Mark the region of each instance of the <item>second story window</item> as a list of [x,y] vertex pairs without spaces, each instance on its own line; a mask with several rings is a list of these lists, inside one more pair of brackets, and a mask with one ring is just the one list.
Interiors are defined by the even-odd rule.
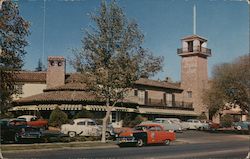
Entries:
[[134,90],[134,96],[138,96],[138,90]]
[[187,98],[192,98],[192,91],[187,91]]

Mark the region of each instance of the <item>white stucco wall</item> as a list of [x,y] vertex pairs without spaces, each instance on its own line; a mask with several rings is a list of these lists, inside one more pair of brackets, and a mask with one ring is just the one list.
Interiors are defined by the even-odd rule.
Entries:
[[42,91],[46,88],[46,84],[34,83],[26,83],[22,86],[22,90],[23,94],[18,95],[14,95],[14,100],[21,98],[30,96],[42,93],[44,92]]

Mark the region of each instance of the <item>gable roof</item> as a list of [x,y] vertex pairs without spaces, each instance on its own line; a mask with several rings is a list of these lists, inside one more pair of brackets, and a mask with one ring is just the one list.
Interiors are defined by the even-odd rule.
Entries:
[[15,75],[15,81],[18,82],[39,82],[46,83],[46,72],[42,72],[26,71],[19,71],[21,72],[16,72]]
[[138,85],[148,86],[161,88],[166,89],[172,89],[181,91],[184,90],[180,88],[180,85],[179,87],[176,83],[172,83],[163,81],[152,80],[145,78],[140,78],[139,80],[135,81],[135,84]]

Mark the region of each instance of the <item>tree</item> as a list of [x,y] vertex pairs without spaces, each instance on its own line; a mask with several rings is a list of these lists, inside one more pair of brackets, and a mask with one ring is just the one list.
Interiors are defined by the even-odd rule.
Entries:
[[41,59],[39,57],[37,68],[36,66],[35,71],[40,72],[38,71],[43,71],[43,65]]
[[210,115],[214,115],[226,108],[230,108],[234,107],[239,106],[243,112],[249,112],[250,100],[250,54],[238,58],[231,63],[227,63],[218,65],[213,69],[213,77],[210,88],[206,92],[203,96],[203,101],[208,107],[210,111]]
[[67,123],[68,121],[68,117],[66,113],[62,111],[59,107],[56,107],[51,113],[49,119],[49,125],[53,126],[54,127],[59,127],[63,124]]
[[71,63],[73,64],[77,71],[79,71],[87,77],[83,79],[89,90],[96,94],[97,97],[103,100],[106,104],[106,114],[103,119],[102,142],[105,142],[105,134],[107,122],[109,116],[113,106],[120,101],[126,96],[126,92],[133,86],[133,83],[141,77],[149,77],[153,75],[162,68],[163,57],[155,57],[150,53],[148,49],[144,49],[142,46],[144,36],[140,31],[136,22],[128,20],[120,7],[113,1],[107,5],[105,1],[102,1],[99,9],[96,14],[91,14],[91,19],[96,25],[89,30],[86,30],[86,34],[82,41],[83,44],[83,48],[79,50],[74,50],[74,57]]
[[11,99],[11,95],[15,93],[14,80],[14,71],[20,70],[23,65],[23,59],[26,52],[24,49],[28,44],[25,38],[29,35],[28,27],[29,29],[29,23],[22,18],[19,14],[19,10],[17,4],[9,0],[5,0],[7,1],[3,1],[0,10],[0,91],[0,96],[1,114],[3,114],[7,111],[10,106]]

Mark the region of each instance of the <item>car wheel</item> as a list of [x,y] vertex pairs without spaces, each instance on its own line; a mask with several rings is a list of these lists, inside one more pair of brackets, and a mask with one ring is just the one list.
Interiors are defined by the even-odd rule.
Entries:
[[106,139],[110,139],[111,137],[111,135],[108,131],[107,133],[106,131],[105,136]]
[[243,128],[241,126],[237,126],[236,128],[237,130],[241,130]]
[[71,131],[69,132],[68,133],[69,137],[75,137],[76,136],[76,132]]
[[144,145],[144,141],[142,139],[138,139],[136,145],[138,147],[142,147]]
[[168,146],[169,144],[170,146],[170,140],[166,139],[168,140],[165,140],[164,145]]

